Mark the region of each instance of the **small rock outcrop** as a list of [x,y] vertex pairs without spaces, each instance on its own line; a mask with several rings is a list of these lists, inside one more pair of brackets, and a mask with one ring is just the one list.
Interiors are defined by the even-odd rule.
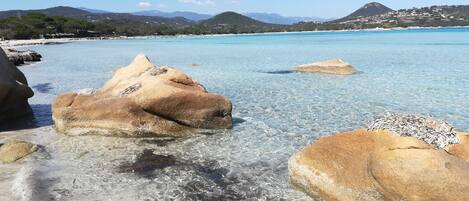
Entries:
[[457,144],[460,140],[457,135],[453,127],[446,122],[432,117],[427,116],[415,115],[409,115],[393,113],[388,113],[383,116],[377,118],[371,122],[368,128],[372,130],[386,129],[390,131],[395,134],[402,136],[411,136],[424,141],[435,146],[439,148],[444,148],[451,144]]
[[0,47],[0,122],[12,119],[31,113],[31,108],[28,103],[28,98],[32,97],[34,94],[30,87],[28,85],[26,78],[22,72],[15,66],[10,62],[6,55],[4,51]]
[[22,51],[12,49],[8,49],[5,51],[9,59],[13,64],[17,66],[22,65],[28,63],[41,61],[42,56],[38,53],[34,51],[30,50]]
[[133,137],[150,136],[170,136],[177,137],[189,134],[191,130],[199,128],[209,129],[232,128],[232,119],[231,115],[232,105],[228,99],[222,96],[208,93],[203,86],[180,71],[173,68],[158,67],[151,63],[145,55],[138,55],[130,65],[116,70],[112,79],[107,82],[100,90],[85,90],[78,93],[68,93],[57,97],[52,106],[53,118],[57,130],[72,135],[77,135],[91,132],[95,134]]
[[22,141],[12,141],[14,142],[10,142],[0,145],[0,160],[4,163],[11,163],[16,161],[36,151],[37,150],[37,146],[31,143]]
[[358,73],[358,72],[353,66],[348,63],[347,63],[340,59],[331,59],[333,60],[329,60],[315,63],[301,65],[294,68],[293,71],[297,72],[306,73],[319,73],[330,74],[345,75],[349,75]]
[[[455,133],[459,143],[450,143],[442,149],[435,141],[424,141],[428,138],[419,138],[419,133],[431,125],[438,126],[430,129],[433,134],[438,136],[446,133],[446,129],[437,132],[439,127],[448,123],[428,117],[406,115],[402,116],[394,114],[385,117],[390,121],[382,121],[383,117],[376,119],[372,125],[380,123],[388,126],[379,126],[373,129],[362,129],[321,138],[315,143],[292,156],[289,161],[289,174],[291,183],[312,196],[317,196],[327,200],[411,200],[415,201],[434,200],[448,201],[453,200],[466,200],[469,196],[469,141],[469,133]],[[416,127],[415,133],[400,134],[393,133],[400,130],[407,131],[405,128]],[[401,128],[393,128],[399,125],[392,122],[402,122]],[[410,120],[421,119],[414,124],[410,124]],[[433,121],[434,124],[426,124]],[[391,132],[388,128],[392,128]]]

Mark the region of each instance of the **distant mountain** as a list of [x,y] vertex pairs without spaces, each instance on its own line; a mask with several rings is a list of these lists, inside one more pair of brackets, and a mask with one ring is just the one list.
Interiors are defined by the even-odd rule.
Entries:
[[0,19],[9,17],[22,16],[32,12],[37,12],[42,13],[46,15],[53,16],[61,16],[68,17],[75,16],[73,17],[80,16],[85,16],[88,14],[92,14],[88,12],[83,10],[70,7],[64,7],[60,6],[58,7],[54,7],[46,9],[34,10],[16,10],[0,11]]
[[351,14],[338,20],[320,22],[300,17],[296,20],[301,22],[290,25],[281,25],[292,23],[281,16],[274,14],[255,13],[248,14],[253,18],[234,12],[225,12],[204,20],[196,22],[182,17],[171,17],[181,15],[196,20],[196,18],[187,16],[187,12],[176,12],[172,15],[165,15],[172,18],[161,17],[165,12],[153,11],[136,15],[128,13],[112,13],[96,10],[87,10],[68,7],[57,7],[35,10],[18,10],[0,11],[0,28],[1,36],[7,39],[20,39],[37,38],[42,35],[55,37],[55,34],[70,34],[76,37],[99,36],[128,36],[192,34],[196,35],[209,34],[228,34],[303,31],[328,30],[350,30],[384,28],[468,26],[469,26],[469,5],[437,6],[418,8],[402,9],[395,11],[381,4],[374,2],[365,5]]
[[18,10],[0,11],[0,19],[9,17],[22,16],[32,12],[42,13],[49,16],[60,16],[73,18],[85,20],[90,21],[107,21],[111,20],[116,21],[147,23],[166,25],[183,25],[192,24],[193,22],[184,18],[180,17],[172,18],[156,17],[148,16],[138,16],[127,13],[94,13],[80,9],[76,8],[60,6],[45,9],[33,10]]
[[334,19],[327,19],[315,17],[286,17],[278,14],[272,13],[245,13],[246,16],[250,17],[259,21],[260,21],[273,24],[278,24],[289,25],[301,22],[322,22],[332,20]]
[[[308,22],[314,21],[315,22],[321,22],[328,21],[334,19],[326,19],[314,17],[288,17],[282,16],[278,14],[272,13],[244,13],[245,16],[249,17],[262,22],[274,24],[278,24],[289,25],[303,21]],[[155,16],[171,18],[174,17],[183,17],[190,20],[198,21],[206,20],[214,16],[207,14],[203,14],[192,12],[177,11],[175,12],[165,12],[157,10],[150,10],[146,11],[141,11],[132,13],[132,14],[142,16]]]
[[91,13],[101,14],[100,13],[102,14],[103,13],[111,13],[113,12],[103,10],[93,9],[88,8],[84,7],[79,7],[77,8]]
[[224,12],[213,17],[207,20],[202,21],[195,25],[191,26],[185,30],[192,33],[207,34],[228,34],[251,33],[279,32],[287,31],[287,25],[283,25],[267,23],[256,20],[238,13],[232,12]]
[[147,11],[141,11],[132,13],[132,14],[140,16],[156,16],[170,18],[179,17],[183,17],[190,20],[195,21],[199,21],[208,19],[212,17],[212,15],[196,13],[194,12],[177,11],[175,12],[166,12],[155,10],[149,10]]
[[347,16],[341,19],[337,20],[338,21],[346,21],[352,19],[363,17],[367,17],[372,16],[379,15],[387,13],[394,11],[394,10],[380,3],[376,2],[373,2],[366,4],[354,12]]
[[219,14],[207,20],[202,21],[201,23],[207,25],[228,25],[247,26],[261,26],[268,25],[268,23],[265,23],[251,18],[235,12],[226,12]]
[[402,9],[396,11],[388,12],[381,14],[364,17],[359,17],[351,18],[350,20],[340,21],[340,23],[354,29],[360,28],[381,27],[387,28],[394,27],[427,27],[450,26],[467,26],[469,23],[469,5],[460,5],[458,6],[435,6],[418,8]]

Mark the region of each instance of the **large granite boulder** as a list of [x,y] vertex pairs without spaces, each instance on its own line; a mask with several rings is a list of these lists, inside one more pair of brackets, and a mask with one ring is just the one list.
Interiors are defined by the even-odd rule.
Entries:
[[[467,139],[469,135],[465,133],[458,133],[453,137],[457,143],[448,145],[442,148],[418,138],[395,133],[387,129],[361,129],[354,131],[341,133],[328,137],[321,138],[317,142],[292,156],[289,161],[289,173],[291,183],[312,196],[320,197],[326,200],[411,200],[415,201],[434,200],[444,201],[457,200],[467,200],[469,196],[469,163],[468,156],[469,152]],[[421,129],[428,129],[432,126],[425,127]]]
[[12,119],[31,113],[31,109],[28,103],[28,98],[32,97],[34,94],[30,87],[29,87],[26,79],[23,73],[15,66],[10,62],[4,51],[0,47],[0,122],[7,120]]
[[31,143],[22,141],[13,141],[4,144],[0,144],[0,160],[4,163],[11,163],[16,161],[36,151],[37,150],[37,146]]
[[199,128],[208,129],[232,128],[232,119],[231,115],[232,105],[228,99],[222,96],[208,93],[203,86],[180,71],[173,68],[163,67],[158,67],[151,63],[145,55],[138,55],[130,65],[116,70],[112,78],[100,90],[65,94],[57,97],[52,106],[53,118],[57,130],[72,135],[77,135],[87,133],[93,133],[103,135],[112,135],[133,137],[146,136],[172,136],[177,137],[187,135],[191,130]]
[[293,71],[304,73],[321,73],[328,74],[347,75],[359,73],[358,72],[353,66],[348,63],[347,63],[340,59],[334,59],[330,60],[319,62],[308,64],[301,65],[294,68]]

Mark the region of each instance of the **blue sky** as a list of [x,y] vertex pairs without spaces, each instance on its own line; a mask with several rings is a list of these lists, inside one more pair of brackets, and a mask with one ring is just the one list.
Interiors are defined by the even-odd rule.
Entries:
[[[69,6],[78,7],[82,6],[87,8],[100,9],[118,12],[129,12],[143,10],[151,10],[155,9],[165,11],[192,11],[211,14],[218,13],[225,11],[248,12],[263,12],[278,13],[287,16],[306,16],[329,17],[342,17],[352,12],[364,4],[372,0],[1,0],[0,6],[0,10],[23,9],[34,9],[51,7],[56,6]],[[432,5],[443,5],[447,4],[456,5],[469,5],[469,0],[381,0],[380,2],[394,9],[429,6]]]

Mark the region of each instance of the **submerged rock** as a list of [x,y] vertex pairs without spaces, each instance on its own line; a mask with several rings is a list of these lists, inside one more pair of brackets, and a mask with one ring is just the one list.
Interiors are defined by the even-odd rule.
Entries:
[[13,64],[17,66],[22,65],[26,63],[35,62],[41,61],[42,55],[34,51],[30,50],[22,51],[12,49],[8,49],[7,48],[6,53],[9,59]]
[[232,108],[231,102],[223,96],[208,93],[203,86],[180,71],[172,68],[154,66],[144,55],[138,55],[130,65],[116,70],[112,79],[107,82],[101,89],[88,93],[68,93],[57,97],[52,106],[53,116],[56,128],[60,131],[70,134],[80,134],[92,132],[96,134],[128,136],[132,137],[149,136],[168,136],[179,137],[189,134],[186,131],[198,128],[210,129],[231,128],[232,124],[231,112]]
[[28,142],[18,141],[13,141],[15,142],[11,142],[0,145],[0,160],[4,163],[11,163],[16,161],[36,151],[37,150],[37,146]]
[[333,60],[329,60],[315,63],[301,65],[294,68],[293,71],[305,73],[319,73],[332,74],[347,75],[359,73],[358,72],[354,67],[340,59],[331,59]]
[[312,196],[318,196],[326,200],[412,200],[416,201],[431,200],[466,200],[469,196],[469,152],[468,133],[457,133],[463,139],[457,144],[448,145],[447,150],[437,149],[432,145],[416,138],[397,135],[385,129],[373,130],[361,129],[356,131],[341,133],[328,137],[324,137],[291,157],[289,161],[289,174],[291,183]]
[[31,108],[28,103],[28,98],[32,97],[34,94],[30,87],[28,85],[26,78],[22,72],[9,61],[4,51],[0,47],[0,122],[7,120],[13,119],[31,113]]
[[135,173],[144,177],[150,177],[154,170],[158,169],[162,169],[175,165],[177,161],[176,160],[174,156],[170,155],[157,155],[153,153],[153,150],[147,149],[145,149],[142,154],[140,154],[134,163],[128,164],[124,164],[120,166],[120,172],[130,172]]
[[[173,182],[178,183],[174,187],[158,190],[165,191],[164,194],[176,194],[176,196],[169,198],[177,200],[197,201],[201,200],[226,201],[251,200],[287,200],[276,196],[272,196],[266,189],[251,178],[249,174],[239,173],[221,165],[218,161],[199,158],[185,159],[178,156],[165,154],[161,155],[153,150],[146,149],[135,158],[129,161],[125,161],[117,167],[117,172],[125,174],[131,174],[134,176],[152,181],[162,182],[169,187]],[[168,197],[162,198],[154,198],[160,200],[168,200]],[[167,184],[165,181],[170,180]]]

